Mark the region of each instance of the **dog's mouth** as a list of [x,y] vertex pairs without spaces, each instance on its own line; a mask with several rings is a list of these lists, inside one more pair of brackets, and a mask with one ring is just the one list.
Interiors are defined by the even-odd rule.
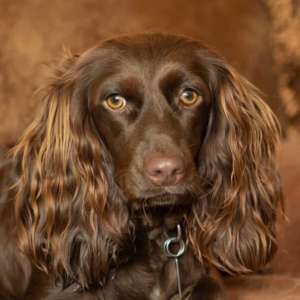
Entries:
[[155,196],[144,198],[137,199],[137,200],[132,203],[132,205],[135,210],[137,209],[149,207],[155,207],[170,206],[188,204],[193,201],[195,200],[196,196],[188,192],[187,192],[183,194],[179,194],[165,193]]
[[167,193],[153,197],[147,198],[143,201],[147,206],[162,206],[176,204],[182,204],[185,200],[185,199],[184,195],[180,194],[172,194]]

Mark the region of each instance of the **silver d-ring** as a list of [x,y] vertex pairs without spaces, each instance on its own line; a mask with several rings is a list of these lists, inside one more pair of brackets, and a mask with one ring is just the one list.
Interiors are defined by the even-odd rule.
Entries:
[[[174,237],[166,240],[164,244],[164,250],[165,254],[169,257],[173,257],[175,258],[180,256],[184,253],[185,249],[185,244],[183,240],[181,239],[176,238],[178,237]],[[174,243],[178,243],[180,244],[180,248],[178,252],[175,254],[170,251],[170,245]]]

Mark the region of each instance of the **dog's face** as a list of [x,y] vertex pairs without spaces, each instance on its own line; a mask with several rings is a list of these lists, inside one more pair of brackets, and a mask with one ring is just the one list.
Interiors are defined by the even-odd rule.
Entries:
[[204,69],[204,63],[199,57],[196,49],[192,45],[182,44],[176,39],[165,38],[160,40],[148,38],[144,38],[144,42],[139,44],[134,41],[128,40],[122,43],[112,42],[100,49],[98,58],[99,68],[94,70],[97,74],[90,92],[89,108],[95,125],[113,158],[115,163],[115,175],[117,180],[129,201],[136,201],[154,205],[172,204],[189,200],[197,191],[199,180],[196,169],[196,159],[206,129],[211,101],[211,95],[208,82],[203,73]]

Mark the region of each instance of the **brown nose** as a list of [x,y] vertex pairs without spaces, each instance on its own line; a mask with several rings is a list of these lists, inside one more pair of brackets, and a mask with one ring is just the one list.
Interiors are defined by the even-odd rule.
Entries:
[[182,179],[184,175],[185,169],[184,163],[182,159],[178,156],[174,155],[160,154],[153,154],[146,159],[144,167],[146,173],[154,184],[158,186],[173,186],[178,184]]

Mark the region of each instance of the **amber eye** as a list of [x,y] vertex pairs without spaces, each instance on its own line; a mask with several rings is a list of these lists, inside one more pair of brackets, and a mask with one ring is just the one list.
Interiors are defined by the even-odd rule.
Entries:
[[113,96],[109,96],[106,100],[106,102],[109,107],[110,108],[114,110],[120,110],[125,107],[126,103],[126,99],[119,95],[111,95]]
[[184,106],[190,106],[194,104],[200,96],[194,91],[190,90],[186,90],[182,92],[180,96],[180,100]]

